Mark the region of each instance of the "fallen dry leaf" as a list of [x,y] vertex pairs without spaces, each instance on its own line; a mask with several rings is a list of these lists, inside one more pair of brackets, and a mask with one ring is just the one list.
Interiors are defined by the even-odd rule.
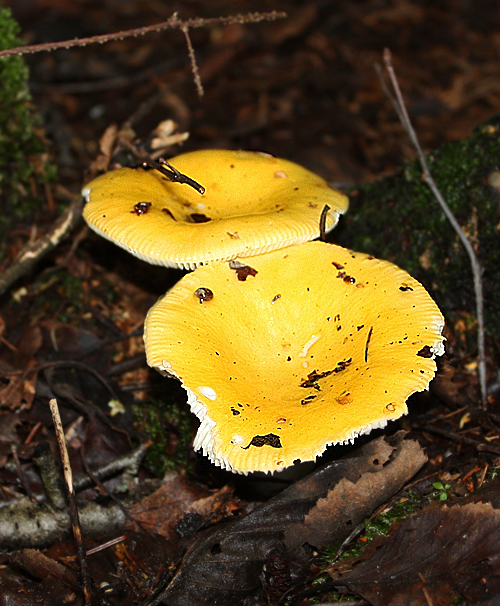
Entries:
[[14,410],[21,408],[30,409],[36,392],[36,373],[30,369],[30,364],[26,365],[23,370],[17,370],[4,361],[0,360],[0,400],[2,408],[7,408]]
[[130,519],[126,526],[137,531],[144,530],[169,538],[174,541],[180,536],[184,537],[230,514],[238,507],[237,502],[232,499],[232,489],[225,487],[215,493],[209,491],[189,481],[185,477],[172,474],[160,488],[129,509]]
[[[403,523],[388,540],[384,537],[374,541],[367,552],[365,560],[357,564],[342,580],[349,590],[361,596],[375,606],[397,606],[405,604],[438,606],[451,603],[452,599],[460,597],[470,604],[494,604],[488,601],[491,597],[500,595],[500,513],[488,503],[472,503],[461,506],[432,506],[421,514]],[[330,571],[335,578],[334,566]]]
[[217,528],[207,532],[192,544],[171,583],[161,595],[161,600],[170,606],[200,606],[216,604],[242,604],[249,595],[265,600],[262,583],[280,583],[281,596],[293,583],[306,576],[314,559],[313,546],[320,550],[333,540],[342,542],[351,532],[353,527],[345,522],[345,477],[351,496],[356,495],[353,508],[348,509],[348,519],[361,520],[400,489],[425,461],[426,457],[417,443],[404,440],[404,431],[391,439],[380,438],[369,443],[349,457],[326,465],[296,483],[250,513],[221,529]]
[[289,551],[299,553],[305,544],[320,549],[329,544],[340,542],[373,511],[381,504],[387,501],[402,488],[426,462],[427,458],[419,444],[413,441],[404,441],[402,449],[396,450],[385,442],[374,441],[366,446],[366,456],[373,469],[366,470],[357,482],[343,477],[334,488],[330,490],[326,498],[318,500],[317,504],[306,517],[303,524],[290,526],[286,532],[285,541]]

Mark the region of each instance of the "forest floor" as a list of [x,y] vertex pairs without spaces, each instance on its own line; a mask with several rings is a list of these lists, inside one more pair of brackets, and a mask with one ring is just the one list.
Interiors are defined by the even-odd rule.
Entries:
[[[95,235],[81,221],[68,238],[0,298],[0,550],[0,604],[83,604],[81,566],[67,520],[58,479],[43,477],[58,454],[48,402],[55,397],[59,403],[84,529],[88,582],[93,604],[296,604],[352,601],[359,604],[497,604],[500,593],[499,503],[496,475],[500,463],[499,348],[494,338],[487,341],[489,392],[488,411],[481,409],[474,350],[466,350],[460,333],[471,329],[466,320],[446,326],[448,344],[430,391],[410,398],[410,415],[352,446],[330,448],[320,464],[354,454],[361,463],[356,473],[347,465],[331,476],[299,481],[240,476],[219,470],[191,448],[197,423],[177,382],[163,378],[146,365],[142,333],[146,312],[184,273],[148,265]],[[287,18],[255,23],[207,26],[189,30],[204,93],[199,97],[184,34],[175,29],[98,44],[27,55],[31,90],[58,173],[57,181],[39,191],[37,212],[4,235],[0,270],[5,271],[28,241],[46,232],[99,168],[128,160],[124,141],[146,144],[161,121],[172,119],[188,140],[168,147],[166,156],[204,148],[260,150],[297,162],[343,189],[392,174],[415,153],[382,86],[375,66],[389,47],[412,123],[426,152],[464,138],[500,109],[500,13],[496,2],[382,0],[284,0],[142,1],[86,0],[11,0],[10,5],[28,45],[83,38],[167,21],[176,10],[180,19],[207,18],[253,12],[285,11]],[[106,131],[115,155],[99,144]],[[332,531],[336,523],[353,526],[349,532]],[[272,498],[288,485],[293,490],[277,501]],[[328,490],[344,476],[343,492]],[[372,486],[366,478],[375,472],[383,474]],[[312,551],[291,556],[308,544]],[[208,548],[217,563],[205,561]],[[342,512],[345,500],[356,504]]]

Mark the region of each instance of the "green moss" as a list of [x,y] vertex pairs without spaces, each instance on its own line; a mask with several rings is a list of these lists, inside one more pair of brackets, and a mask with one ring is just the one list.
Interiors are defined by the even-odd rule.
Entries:
[[[40,119],[32,103],[28,87],[28,69],[23,57],[18,55],[0,59],[0,204],[2,208],[0,215],[0,233],[7,233],[8,227],[17,221],[31,219],[40,203],[33,189],[44,182],[55,179],[55,167],[48,162],[47,145],[43,138]],[[6,49],[22,45],[19,35],[19,26],[12,17],[10,9],[0,7],[0,50]]]
[[[398,502],[390,509],[381,513],[372,519],[366,519],[364,522],[364,530],[361,536],[362,540],[358,541],[342,554],[341,559],[360,556],[362,552],[371,542],[376,536],[386,536],[394,522],[400,522],[410,517],[421,505],[423,501],[420,495],[410,489],[407,498]],[[325,563],[329,564],[333,562],[339,546],[331,546],[325,550],[323,555]]]
[[137,424],[152,442],[147,452],[144,462],[145,466],[158,476],[162,478],[167,470],[185,470],[189,468],[188,459],[192,450],[193,418],[180,387],[173,381],[168,382],[170,390],[166,391],[167,380],[162,378],[165,394],[162,398],[135,405],[133,409]]
[[[350,210],[332,237],[336,243],[390,260],[407,270],[430,290],[449,320],[462,314],[475,316],[475,298],[469,258],[452,227],[429,188],[422,180],[422,173],[419,162],[407,164],[395,174],[373,183],[359,185],[352,196]],[[484,290],[487,333],[500,337],[500,275],[498,269],[500,262],[499,232],[500,210],[499,162],[500,156],[500,114],[475,130],[472,136],[462,141],[446,144],[427,157],[435,182],[459,223],[471,240],[484,271]]]

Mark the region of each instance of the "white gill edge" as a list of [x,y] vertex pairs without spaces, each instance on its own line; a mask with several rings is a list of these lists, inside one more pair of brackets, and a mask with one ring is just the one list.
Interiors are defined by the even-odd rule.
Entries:
[[[238,257],[242,258],[250,256],[257,256],[283,248],[304,243],[313,240],[320,236],[319,232],[311,235],[307,234],[299,238],[292,238],[282,241],[281,246],[277,247],[275,242],[271,242],[256,249],[251,250],[250,254],[242,252],[217,258],[200,260],[201,261],[177,260],[166,260],[143,253],[115,239],[102,230],[86,220],[87,223],[91,229],[104,238],[114,243],[127,251],[136,257],[144,261],[154,265],[177,268],[191,271],[200,266],[209,264],[229,261]],[[335,222],[326,232],[330,231],[337,225],[341,212],[336,210],[329,213],[335,216]],[[90,200],[91,188],[83,188],[81,193],[85,198],[88,203]]]

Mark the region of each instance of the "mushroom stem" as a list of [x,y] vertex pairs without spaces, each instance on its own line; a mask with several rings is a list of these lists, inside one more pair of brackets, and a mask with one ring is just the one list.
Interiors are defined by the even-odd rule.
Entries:
[[487,382],[484,325],[484,304],[482,282],[482,268],[471,244],[443,197],[433,178],[429,167],[415,131],[409,118],[394,69],[392,63],[392,56],[390,50],[386,48],[383,55],[384,63],[396,96],[395,98],[384,88],[395,108],[399,118],[412,143],[416,150],[423,171],[422,178],[431,190],[442,209],[461,241],[469,257],[473,276],[476,304],[476,312],[478,328],[477,342],[478,346],[478,376],[481,395],[482,409],[487,410]]

